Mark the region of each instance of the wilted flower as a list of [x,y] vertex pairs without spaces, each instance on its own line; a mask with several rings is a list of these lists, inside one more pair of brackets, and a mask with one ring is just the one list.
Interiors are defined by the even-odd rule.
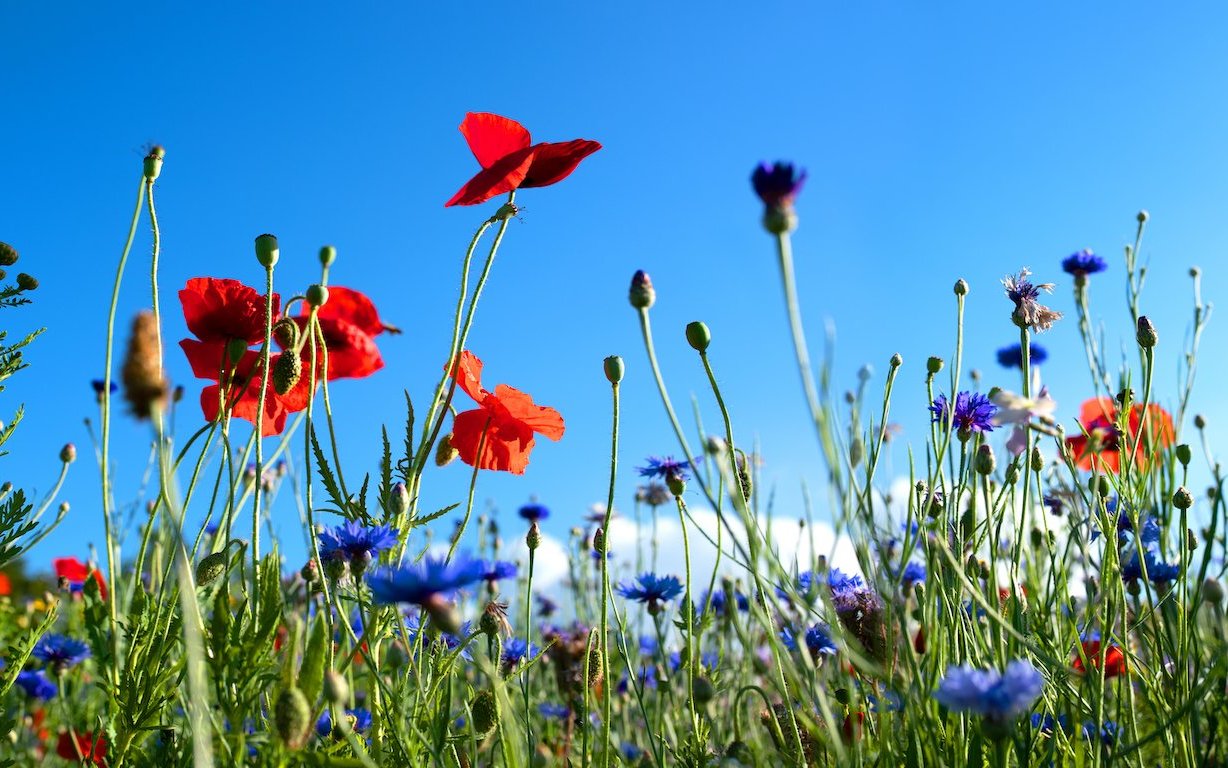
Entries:
[[1042,292],[1052,293],[1053,283],[1034,284],[1029,280],[1030,270],[1025,268],[1015,275],[1005,277],[1002,281],[1008,296],[1015,304],[1015,311],[1012,316],[1015,323],[1021,327],[1030,328],[1038,332],[1044,331],[1051,327],[1053,323],[1062,317],[1061,313],[1039,304],[1037,300]]

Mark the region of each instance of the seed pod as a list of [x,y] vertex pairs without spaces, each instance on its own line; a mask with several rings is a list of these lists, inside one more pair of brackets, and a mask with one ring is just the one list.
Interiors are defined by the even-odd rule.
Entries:
[[293,389],[298,384],[302,371],[301,357],[292,351],[287,351],[278,355],[272,367],[272,378],[276,394],[285,395]]
[[279,248],[276,236],[269,234],[262,234],[255,239],[255,249],[258,262],[263,266],[270,269],[275,266],[279,259]]
[[1190,491],[1183,486],[1181,486],[1173,493],[1172,502],[1175,507],[1180,510],[1188,510],[1193,504],[1194,499]]
[[942,358],[935,356],[930,356],[927,361],[927,373],[932,374],[936,374],[940,372],[944,366],[944,361]]
[[705,353],[711,342],[711,333],[706,324],[700,321],[693,321],[686,326],[685,334],[688,342],[692,348],[701,353]]

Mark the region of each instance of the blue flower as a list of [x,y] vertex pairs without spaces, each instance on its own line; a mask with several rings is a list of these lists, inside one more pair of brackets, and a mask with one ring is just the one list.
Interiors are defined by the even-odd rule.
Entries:
[[633,763],[639,759],[643,754],[643,750],[632,743],[624,741],[620,745],[620,751],[626,761]]
[[[996,354],[998,363],[1005,368],[1022,368],[1022,345],[1017,343],[998,349]],[[1029,347],[1029,359],[1030,365],[1041,365],[1048,359],[1048,354],[1045,348],[1039,344],[1031,343]]]
[[537,611],[543,618],[548,618],[554,614],[558,609],[557,603],[547,596],[539,593],[535,596],[537,601]]
[[[699,663],[699,667],[710,670],[715,670],[719,663],[719,656],[715,651],[701,652]],[[671,671],[677,672],[682,667],[682,657],[680,651],[672,651],[669,655],[668,661]]]
[[[719,589],[712,592],[710,596],[706,594],[698,601],[701,606],[708,605],[715,615],[723,617],[727,615],[729,598],[727,592],[723,589]],[[749,598],[741,592],[733,590],[733,602],[738,612],[749,612]]]
[[1106,746],[1113,746],[1117,740],[1119,728],[1116,722],[1107,719],[1100,728],[1097,728],[1095,722],[1091,720],[1086,720],[1082,727],[1082,733],[1085,738],[1091,741],[1097,738]]
[[786,631],[781,631],[781,638],[787,648],[792,651],[798,650],[799,646],[798,640],[802,639],[812,656],[816,657],[820,655],[834,655],[838,652],[838,648],[829,633],[829,629],[821,624],[814,624],[801,633]]
[[917,583],[925,583],[927,576],[926,567],[924,563],[914,561],[910,561],[904,568],[901,577],[901,584],[906,587],[910,587]]
[[755,193],[768,208],[790,208],[796,195],[800,193],[807,176],[806,171],[795,167],[792,163],[778,161],[771,165],[765,162],[758,164],[752,173],[751,182]]
[[49,634],[41,638],[33,649],[32,654],[44,662],[49,667],[58,672],[78,664],[90,655],[89,647],[83,642],[63,635]]
[[520,508],[518,512],[519,516],[528,521],[533,522],[539,522],[548,518],[550,514],[549,510],[545,505],[534,502],[525,505]]
[[[853,610],[859,609],[867,596],[873,596],[873,591],[865,584],[860,576],[846,574],[837,568],[833,568],[828,574],[827,581],[831,594],[833,603],[838,613]],[[801,582],[799,577],[799,587]]]
[[1128,560],[1121,565],[1121,577],[1124,582],[1134,582],[1143,577],[1143,566],[1146,566],[1146,575],[1149,581],[1157,585],[1163,585],[1176,579],[1180,574],[1180,563],[1164,563],[1155,547],[1145,547],[1143,551],[1143,558],[1141,563],[1137,546]]
[[1085,249],[1072,254],[1063,260],[1061,266],[1064,271],[1077,277],[1082,277],[1087,275],[1101,272],[1107,269],[1107,262],[1102,258],[1096,255],[1089,249]]
[[511,638],[505,644],[503,648],[502,660],[505,667],[513,668],[519,665],[522,660],[529,658],[536,657],[539,651],[538,647],[534,644],[529,643],[525,640],[520,638]]
[[538,712],[544,717],[548,719],[552,719],[565,720],[571,713],[570,708],[561,704],[545,702],[538,705]]
[[58,686],[46,677],[45,672],[41,670],[34,671],[28,670],[19,671],[15,683],[22,688],[29,697],[46,701],[54,698],[58,692]]
[[[445,632],[439,632],[438,637],[447,651],[455,651],[472,632],[472,624],[469,620],[460,627],[458,634],[452,634]],[[406,618],[407,637],[411,649],[417,646],[419,636],[422,632],[420,619],[415,615]],[[459,657],[467,661],[472,661],[472,655],[467,647],[459,653]],[[432,636],[428,633],[422,637],[423,647],[429,648],[433,641]]]
[[342,525],[324,530],[317,535],[321,560],[342,560],[358,566],[363,569],[379,556],[381,552],[391,549],[397,544],[398,538],[394,529],[390,525],[365,526],[357,521],[348,521]]
[[1063,731],[1068,730],[1068,718],[1064,715],[1060,715],[1055,719],[1052,715],[1046,714],[1036,713],[1031,716],[1031,726],[1039,730],[1043,734],[1054,734],[1059,728]]
[[930,407],[933,423],[945,426],[951,418],[952,425],[959,434],[969,436],[975,432],[988,432],[994,430],[993,417],[999,409],[984,394],[962,391],[956,395],[953,417],[950,413],[950,407],[946,396],[940,394]]
[[646,466],[636,468],[641,477],[658,477],[664,480],[673,477],[683,480],[689,479],[689,473],[694,464],[700,461],[700,456],[693,460],[688,459],[676,460],[672,457],[655,457],[651,456],[646,459]]
[[638,641],[639,653],[644,656],[652,656],[656,654],[659,646],[657,639],[650,635],[641,635]]
[[683,585],[676,576],[660,576],[650,573],[644,573],[639,576],[636,582],[623,582],[616,587],[616,591],[625,598],[652,606],[678,597],[683,591]]
[[1016,306],[1011,319],[1020,327],[1032,328],[1038,332],[1046,331],[1055,322],[1062,317],[1061,313],[1042,305],[1037,301],[1042,291],[1051,293],[1053,288],[1052,283],[1036,284],[1029,280],[1030,270],[1024,268],[1014,275],[1009,275],[1002,281],[1008,297]]
[[[371,726],[373,721],[371,713],[364,708],[348,709],[344,711],[352,720],[351,724],[354,732],[360,734],[365,733]],[[318,720],[316,726],[316,732],[322,738],[329,736],[333,729],[332,719],[330,711],[327,707]]]
[[[104,392],[107,389],[107,385],[104,379],[93,379],[91,382],[92,389],[100,401]],[[116,393],[118,389],[118,384],[116,381],[112,380],[109,387],[109,393],[112,394]]]
[[1039,671],[1027,660],[1016,660],[1009,663],[1003,674],[993,669],[974,669],[969,665],[950,667],[934,696],[943,705],[953,712],[960,713],[967,712],[981,715],[992,721],[1003,722],[1018,716],[1027,711],[1042,692],[1044,681]]
[[482,579],[491,583],[510,578],[514,578],[517,574],[518,568],[515,563],[504,561],[487,561],[482,561],[483,568]]
[[371,574],[367,580],[375,601],[383,604],[396,603],[411,603],[423,605],[443,597],[449,597],[462,588],[480,581],[484,575],[485,569],[483,561],[460,558],[451,562],[443,558],[428,555],[418,562],[406,564],[396,568],[385,568]]

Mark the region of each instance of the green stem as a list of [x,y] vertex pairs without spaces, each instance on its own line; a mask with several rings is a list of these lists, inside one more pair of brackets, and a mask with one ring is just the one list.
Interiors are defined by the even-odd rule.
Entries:
[[600,638],[601,660],[604,684],[602,688],[603,709],[602,724],[602,765],[608,767],[610,763],[610,742],[612,703],[612,683],[610,676],[608,645],[609,630],[608,613],[610,592],[608,552],[609,525],[613,514],[618,452],[620,390],[618,381],[612,381],[612,415],[610,474],[607,502],[603,523],[601,547],[598,554],[601,568],[601,593]]

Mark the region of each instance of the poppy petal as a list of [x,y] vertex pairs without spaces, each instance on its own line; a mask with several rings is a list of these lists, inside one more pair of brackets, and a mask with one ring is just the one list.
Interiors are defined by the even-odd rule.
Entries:
[[[479,408],[457,414],[453,423],[452,444],[463,462],[476,468],[523,474],[534,443],[533,433],[530,429],[513,420],[502,420],[491,410]],[[479,457],[479,445],[482,451]]]
[[[320,319],[334,319],[346,321],[370,336],[376,336],[385,330],[385,326],[381,320],[374,305],[368,297],[358,291],[340,286],[329,286],[328,301],[318,310],[317,315]],[[305,309],[301,316],[306,316],[309,311]]]
[[198,378],[216,381],[220,380],[227,353],[225,342],[217,341],[204,342],[193,339],[183,339],[179,342],[190,364],[193,374]]
[[469,351],[464,350],[451,374],[456,377],[458,386],[479,404],[483,402],[488,394],[481,386],[481,377],[483,366],[482,361]]
[[[348,321],[334,318],[320,318],[320,324],[328,354],[328,377],[329,381],[341,378],[360,378],[368,376],[382,368],[384,364],[373,338],[358,327]],[[310,364],[310,347],[304,344],[303,357]]]
[[472,205],[484,202],[496,196],[510,192],[521,186],[533,161],[534,148],[530,147],[509,154],[491,166],[479,172],[445,203],[445,207],[457,205]]
[[520,187],[543,187],[559,182],[571,174],[583,159],[603,147],[599,142],[581,139],[566,142],[537,144],[534,148],[533,161],[525,179],[521,182]]
[[508,385],[500,384],[495,389],[494,396],[507,410],[511,417],[522,423],[532,430],[554,441],[561,439],[564,433],[565,426],[561,414],[553,408],[535,405],[531,396]]
[[489,168],[506,156],[518,150],[528,148],[531,144],[530,132],[515,120],[490,113],[477,113],[471,112],[466,115],[459,128],[476,158],[483,168]]
[[[233,338],[245,339],[249,345],[259,343],[265,338],[265,297],[236,279],[192,278],[178,294],[183,306],[186,323],[190,331],[202,341],[226,341]],[[280,297],[274,292],[272,310],[274,317],[279,311]]]

